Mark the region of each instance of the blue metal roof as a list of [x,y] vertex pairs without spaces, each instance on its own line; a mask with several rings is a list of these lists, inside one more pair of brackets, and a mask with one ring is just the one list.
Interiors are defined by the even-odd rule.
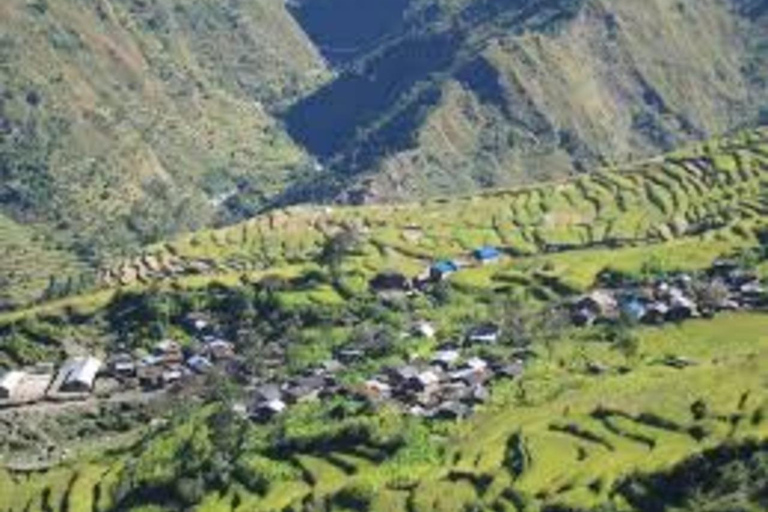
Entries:
[[455,262],[448,260],[444,260],[446,261],[441,261],[437,262],[431,267],[433,271],[445,274],[448,273],[455,272],[459,270],[458,266]]
[[484,246],[475,250],[474,255],[477,259],[482,260],[486,260],[495,259],[500,257],[500,252],[497,248],[488,246]]

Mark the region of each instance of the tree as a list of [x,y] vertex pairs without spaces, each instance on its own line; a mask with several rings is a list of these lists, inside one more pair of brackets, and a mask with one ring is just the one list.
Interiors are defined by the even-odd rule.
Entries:
[[340,271],[340,267],[343,261],[344,257],[354,250],[360,242],[358,233],[351,229],[344,229],[328,238],[323,248],[320,258],[320,264],[328,267],[331,274],[335,281]]

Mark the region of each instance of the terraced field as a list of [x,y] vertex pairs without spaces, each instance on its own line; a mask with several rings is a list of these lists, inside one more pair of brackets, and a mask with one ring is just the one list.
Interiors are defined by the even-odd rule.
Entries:
[[[305,510],[312,505],[319,510],[425,511],[500,510],[535,510],[555,504],[587,508],[604,502],[625,503],[616,485],[632,473],[658,471],[723,442],[768,438],[768,423],[764,420],[768,398],[764,384],[768,365],[768,316],[757,314],[736,314],[711,321],[694,321],[673,327],[641,329],[640,350],[631,362],[605,343],[576,340],[558,345],[549,357],[539,359],[520,383],[496,389],[493,402],[467,422],[446,429],[444,438],[433,440],[441,447],[436,458],[425,457],[413,451],[393,452],[367,443],[296,452],[283,461],[293,466],[296,472],[259,493],[237,481],[226,489],[206,495],[197,511]],[[91,462],[74,463],[45,472],[19,473],[0,471],[0,483],[3,511],[108,511],[128,489],[118,489],[122,470],[157,460],[134,452],[95,457]],[[154,438],[145,451],[159,454],[170,445],[192,447],[200,431],[191,424]],[[658,362],[670,353],[691,358],[697,364],[684,369],[673,369]],[[615,369],[597,378],[584,371],[587,361],[600,361]],[[162,504],[162,498],[148,493],[134,504]],[[162,473],[162,465],[152,465],[154,471]],[[618,371],[625,364],[630,371]]]
[[[659,328],[640,328],[638,353],[624,354],[591,331],[575,332],[553,346],[541,347],[522,380],[495,385],[490,403],[465,422],[429,430],[428,443],[409,441],[397,448],[371,441],[297,448],[278,455],[282,473],[261,487],[235,477],[228,487],[204,494],[197,511],[358,510],[393,511],[535,510],[561,504],[586,509],[609,501],[625,504],[620,483],[632,474],[659,471],[723,442],[767,438],[768,315],[743,313]],[[499,264],[468,267],[450,278],[456,288],[465,290],[449,308],[418,311],[441,328],[463,324],[484,306],[472,290],[523,291],[544,302],[592,285],[597,274],[607,268],[631,271],[708,268],[714,258],[764,242],[768,169],[768,130],[758,130],[624,169],[607,170],[572,181],[474,197],[403,205],[356,208],[304,208],[275,212],[234,227],[191,235],[147,250],[143,256],[104,273],[105,288],[97,294],[73,298],[4,316],[3,320],[75,306],[97,311],[122,286],[133,290],[158,282],[198,288],[216,281],[233,284],[274,274],[290,277],[323,268],[320,254],[337,233],[352,232],[357,244],[340,262],[340,283],[323,282],[308,289],[280,291],[280,298],[288,302],[341,303],[349,291],[365,290],[370,275],[391,268],[414,276],[436,258],[467,256],[472,249],[486,244],[504,248],[505,256]],[[131,468],[154,467],[147,475],[163,480],[167,465],[196,447],[206,430],[190,423],[148,438],[143,450],[118,451],[38,472],[0,471],[1,508],[8,511],[165,510],[163,498],[148,491],[131,494]],[[696,363],[682,370],[662,364],[670,355],[688,357]],[[243,449],[236,462],[260,467],[259,455]],[[596,377],[587,370],[594,361],[610,369]],[[211,455],[209,440],[200,453]]]
[[755,228],[762,227],[768,207],[765,191],[768,178],[768,128],[724,140],[716,141],[627,168],[603,170],[572,181],[466,197],[390,206],[326,208],[306,207],[277,211],[233,227],[186,236],[171,243],[148,248],[141,257],[104,271],[103,280],[107,285],[143,283],[186,276],[220,276],[270,272],[313,266],[330,237],[344,230],[354,232],[361,243],[345,265],[345,270],[364,277],[383,269],[395,269],[415,274],[434,258],[461,256],[484,243],[503,248],[520,266],[532,257],[545,257],[553,261],[566,261],[570,251],[644,247],[644,253],[655,248],[673,258],[685,247],[696,246],[694,253],[708,257],[707,263],[726,249],[754,243]]

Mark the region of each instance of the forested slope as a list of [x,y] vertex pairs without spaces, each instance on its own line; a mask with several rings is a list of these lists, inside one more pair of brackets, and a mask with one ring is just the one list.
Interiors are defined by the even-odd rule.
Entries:
[[[262,0],[219,2],[187,0],[88,0],[8,0],[0,8],[0,214],[41,239],[84,260],[99,259],[160,237],[248,214],[263,206],[295,175],[307,168],[306,155],[284,133],[270,113],[280,104],[306,92],[325,76],[325,64],[281,3]],[[3,251],[11,239],[0,240]],[[0,269],[7,275],[13,270],[4,266]],[[24,272],[35,273],[42,269],[28,268]]]

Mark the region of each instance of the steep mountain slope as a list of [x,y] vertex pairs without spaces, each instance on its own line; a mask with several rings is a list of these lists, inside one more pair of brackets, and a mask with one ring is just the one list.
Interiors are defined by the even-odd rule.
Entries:
[[[290,133],[342,175],[333,187],[326,185],[321,193],[354,201],[414,197],[547,178],[668,150],[683,143],[758,122],[768,100],[762,63],[766,31],[765,2],[737,0],[666,0],[611,2],[602,0],[494,1],[475,0],[470,2],[410,2],[404,23],[392,23],[386,36],[377,34],[378,48],[342,65],[346,71],[315,94],[295,105],[286,116]],[[299,197],[316,192],[317,183],[296,192]],[[306,26],[313,24],[306,13],[297,17]]]
[[[125,248],[183,230],[206,226],[218,219],[250,213],[268,200],[306,166],[306,156],[282,131],[269,112],[284,101],[303,94],[326,76],[324,62],[280,3],[264,0],[234,0],[216,3],[203,0],[56,0],[8,0],[0,6],[0,215],[84,259],[119,253]],[[241,191],[235,200],[225,201],[234,191]],[[0,249],[7,250],[8,239],[1,239]],[[13,272],[2,263],[0,274]]]

